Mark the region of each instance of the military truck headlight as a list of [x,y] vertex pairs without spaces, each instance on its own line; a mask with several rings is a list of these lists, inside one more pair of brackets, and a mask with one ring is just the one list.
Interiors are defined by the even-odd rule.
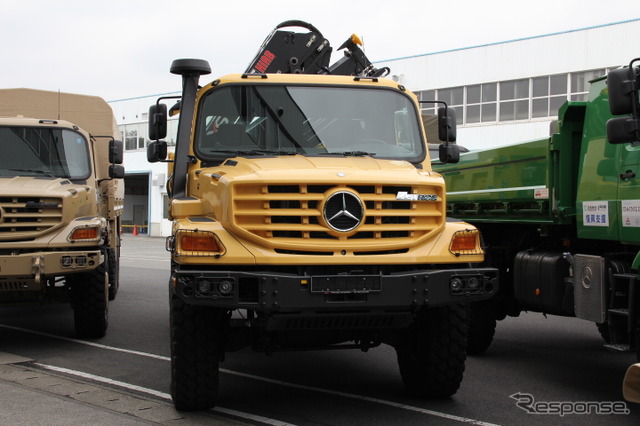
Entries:
[[233,285],[230,281],[224,280],[225,281],[221,281],[218,285],[218,292],[223,295],[229,295],[233,290]]
[[198,293],[203,294],[210,294],[212,285],[211,281],[204,279],[198,279],[197,282],[197,289]]
[[464,285],[461,279],[456,277],[452,277],[450,281],[450,287],[451,293],[455,294],[461,292],[464,286]]
[[475,290],[473,291],[480,289],[482,284],[480,280],[476,277],[470,277],[468,280],[468,286],[470,290]]

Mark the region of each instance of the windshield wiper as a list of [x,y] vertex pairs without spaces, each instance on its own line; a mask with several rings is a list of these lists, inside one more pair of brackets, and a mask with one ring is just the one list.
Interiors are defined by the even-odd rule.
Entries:
[[220,152],[221,153],[225,153],[239,155],[296,155],[297,152],[286,151],[266,150],[213,150],[214,153]]
[[294,155],[299,154],[296,152],[280,150],[258,150],[258,152],[265,154],[284,155]]
[[373,156],[377,154],[363,151],[343,151],[341,152],[333,152],[321,153],[317,155],[326,155],[345,156]]
[[39,170],[33,169],[8,169],[10,170],[8,171],[33,173],[46,176],[49,177],[56,177],[55,175],[48,171]]
[[231,154],[238,155],[264,155],[264,152],[263,152],[259,150],[213,150],[208,152],[217,153]]

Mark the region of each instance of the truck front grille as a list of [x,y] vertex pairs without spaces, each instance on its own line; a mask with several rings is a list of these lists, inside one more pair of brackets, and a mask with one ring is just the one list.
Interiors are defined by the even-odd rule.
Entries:
[[[280,252],[311,254],[316,253],[325,255],[346,250],[356,254],[385,254],[402,252],[428,236],[444,223],[444,207],[442,188],[437,186],[421,186],[378,184],[368,185],[299,184],[263,185],[239,184],[234,187],[232,199],[234,227],[247,235]],[[326,200],[341,190],[360,199],[363,215],[358,225],[346,232],[334,229],[327,222],[324,210]],[[398,200],[396,195],[400,193],[436,195],[438,200],[423,201],[412,201]]]
[[15,241],[33,239],[45,233],[62,223],[62,202],[61,198],[49,197],[4,196],[0,198],[0,241]]

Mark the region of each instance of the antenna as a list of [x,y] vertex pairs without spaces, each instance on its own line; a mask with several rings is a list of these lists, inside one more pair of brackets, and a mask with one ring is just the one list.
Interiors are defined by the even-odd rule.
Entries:
[[58,89],[58,115],[57,119],[60,120],[61,118],[61,96],[60,89]]

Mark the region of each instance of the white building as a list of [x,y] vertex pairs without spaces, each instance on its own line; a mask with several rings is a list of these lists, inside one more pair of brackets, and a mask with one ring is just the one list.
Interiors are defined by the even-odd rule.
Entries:
[[[586,99],[589,80],[605,74],[609,70],[629,63],[632,58],[639,57],[640,18],[628,21],[553,34],[375,62],[376,67],[390,67],[391,77],[418,95],[421,100],[443,100],[456,109],[458,120],[458,143],[472,150],[492,147],[548,136],[551,121],[556,119],[558,107],[568,100],[579,101]],[[176,96],[180,93],[172,93],[109,102],[118,120],[125,146],[125,165],[127,173],[127,192],[124,223],[153,236],[165,236],[170,234],[170,225],[166,217],[166,163],[147,163],[145,148],[147,142],[147,110],[158,98]],[[175,121],[170,121],[168,142],[173,142],[176,134]],[[433,112],[433,105],[423,104],[423,112]],[[166,104],[173,105],[174,99],[166,99]]]

